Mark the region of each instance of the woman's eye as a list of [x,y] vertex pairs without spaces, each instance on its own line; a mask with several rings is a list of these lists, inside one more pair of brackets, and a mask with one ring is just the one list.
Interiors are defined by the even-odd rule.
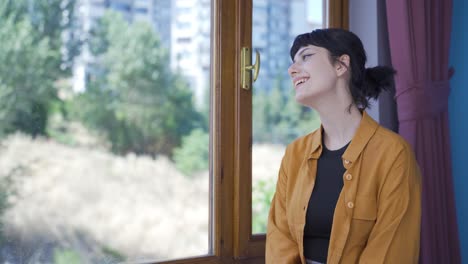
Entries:
[[304,60],[307,58],[312,56],[314,54],[304,54],[302,57],[303,61]]

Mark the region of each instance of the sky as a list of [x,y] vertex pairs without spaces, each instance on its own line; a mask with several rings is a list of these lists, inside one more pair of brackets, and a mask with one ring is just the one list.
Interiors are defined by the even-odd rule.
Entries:
[[322,8],[323,0],[306,0],[307,14],[307,20],[312,23],[317,24],[322,22]]

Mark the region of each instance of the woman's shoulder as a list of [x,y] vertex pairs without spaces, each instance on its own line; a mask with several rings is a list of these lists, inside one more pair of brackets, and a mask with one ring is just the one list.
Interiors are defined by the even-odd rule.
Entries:
[[404,159],[415,160],[413,147],[400,135],[395,132],[384,127],[379,125],[375,132],[375,133],[369,142],[367,148],[371,155],[379,156],[387,161],[390,160]]
[[383,147],[392,147],[397,149],[406,150],[410,150],[411,148],[410,144],[400,135],[393,131],[380,125],[379,125],[370,143],[378,144],[379,145]]

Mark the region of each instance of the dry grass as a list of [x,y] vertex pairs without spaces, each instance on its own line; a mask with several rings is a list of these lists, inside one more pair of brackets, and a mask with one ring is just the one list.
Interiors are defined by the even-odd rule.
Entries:
[[99,243],[115,250],[133,260],[145,256],[161,259],[208,253],[208,178],[206,173],[193,179],[185,178],[166,157],[161,157],[155,160],[149,157],[137,157],[133,155],[118,157],[104,151],[81,148],[72,148],[43,139],[33,140],[21,135],[14,135],[3,141],[0,153],[0,176],[10,174],[16,168],[24,168],[14,175],[14,184],[18,194],[9,198],[13,205],[4,216],[5,233],[7,237],[37,240],[46,238],[66,244],[73,244],[73,234],[78,233],[87,235]]
[[252,152],[252,177],[254,182],[260,180],[272,180],[276,181],[282,158],[284,154],[285,146],[281,145],[260,144],[253,145]]
[[[207,254],[208,250],[208,173],[204,172],[191,178],[184,177],[166,157],[160,157],[155,160],[150,157],[130,155],[123,157],[116,156],[103,150],[80,147],[71,147],[44,139],[33,139],[20,134],[14,134],[0,143],[0,177],[11,176],[16,194],[8,197],[12,205],[3,216],[4,230],[7,240],[13,241],[21,247],[40,250],[42,244],[53,243],[61,248],[70,248],[83,254],[92,254],[96,246],[110,248],[125,256],[130,261],[145,259],[165,259]],[[254,179],[276,179],[278,169],[284,149],[278,146],[261,145],[254,147]]]

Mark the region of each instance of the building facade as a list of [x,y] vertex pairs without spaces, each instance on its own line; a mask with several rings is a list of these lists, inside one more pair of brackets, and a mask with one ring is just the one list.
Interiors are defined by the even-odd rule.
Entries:
[[[86,35],[108,8],[121,13],[129,22],[142,20],[151,23],[155,31],[159,33],[162,45],[170,51],[170,69],[183,75],[188,82],[194,94],[196,105],[206,104],[208,98],[208,94],[210,70],[211,0],[79,0],[79,16],[84,34]],[[252,43],[253,49],[260,52],[262,62],[258,79],[254,84],[254,90],[270,91],[275,85],[279,85],[283,90],[290,89],[290,84],[287,69],[291,61],[289,57],[289,49],[295,36],[299,34],[322,26],[323,0],[254,0],[253,5],[253,28]],[[92,69],[93,59],[85,44],[81,55],[74,64],[74,91],[83,91],[86,86],[86,77]]]

